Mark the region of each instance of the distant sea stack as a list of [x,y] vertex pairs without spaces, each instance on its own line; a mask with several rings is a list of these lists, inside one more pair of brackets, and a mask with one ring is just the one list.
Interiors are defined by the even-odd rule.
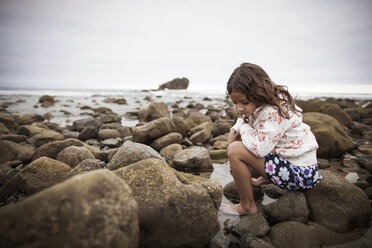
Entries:
[[177,89],[175,90],[187,89],[189,84],[189,80],[186,78],[177,78],[170,81],[159,86],[158,90],[163,90],[167,88],[168,89]]

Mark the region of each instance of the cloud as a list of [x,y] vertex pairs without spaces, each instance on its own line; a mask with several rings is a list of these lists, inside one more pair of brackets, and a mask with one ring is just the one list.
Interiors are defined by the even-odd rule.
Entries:
[[160,84],[176,77],[189,77],[191,86],[224,88],[227,80],[234,68],[244,61],[249,61],[261,65],[276,82],[295,87],[311,84],[328,84],[333,85],[354,83],[371,85],[372,45],[372,21],[370,17],[372,6],[371,1],[333,1],[248,1],[98,1],[76,1],[38,0],[30,1],[6,0],[0,2],[0,86],[16,85],[22,87],[91,87],[156,88]]

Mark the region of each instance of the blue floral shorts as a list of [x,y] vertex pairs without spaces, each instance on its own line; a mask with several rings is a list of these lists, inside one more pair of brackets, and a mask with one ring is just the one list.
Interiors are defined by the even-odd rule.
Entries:
[[271,182],[280,187],[284,189],[290,190],[309,189],[313,188],[322,178],[321,174],[319,173],[317,164],[309,166],[293,166],[286,160],[277,156],[277,155],[270,153],[265,156],[265,171],[267,176]]

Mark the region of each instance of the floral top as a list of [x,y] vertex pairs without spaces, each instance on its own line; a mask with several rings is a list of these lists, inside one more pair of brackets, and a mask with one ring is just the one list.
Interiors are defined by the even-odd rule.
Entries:
[[[238,118],[237,123],[231,128],[240,133],[243,143],[249,151],[251,151],[256,157],[264,157],[269,153],[273,153],[287,160],[294,166],[307,166],[317,164],[316,152],[318,145],[315,137],[311,131],[309,126],[302,122],[302,114],[297,112],[290,111],[290,118],[288,119],[281,117],[277,109],[272,106],[262,106],[257,108],[251,116],[245,118],[244,122],[242,118]],[[297,105],[296,109],[300,109]]]

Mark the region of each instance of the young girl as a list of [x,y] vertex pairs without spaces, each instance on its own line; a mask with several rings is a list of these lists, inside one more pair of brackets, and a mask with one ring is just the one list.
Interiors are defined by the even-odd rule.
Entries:
[[[240,196],[240,203],[235,205],[228,205],[222,210],[226,213],[243,215],[249,213],[257,213],[257,209],[253,198],[252,185],[258,186],[264,183],[271,182],[280,187],[288,190],[309,189],[314,187],[322,178],[318,170],[316,151],[319,146],[309,126],[302,122],[302,116],[301,109],[295,105],[294,100],[285,86],[276,85],[262,68],[256,65],[248,63],[244,63],[232,73],[227,85],[227,91],[233,102],[240,117],[230,131],[228,138],[228,156],[232,174]],[[260,177],[256,179],[252,178],[248,165],[259,173]]]

